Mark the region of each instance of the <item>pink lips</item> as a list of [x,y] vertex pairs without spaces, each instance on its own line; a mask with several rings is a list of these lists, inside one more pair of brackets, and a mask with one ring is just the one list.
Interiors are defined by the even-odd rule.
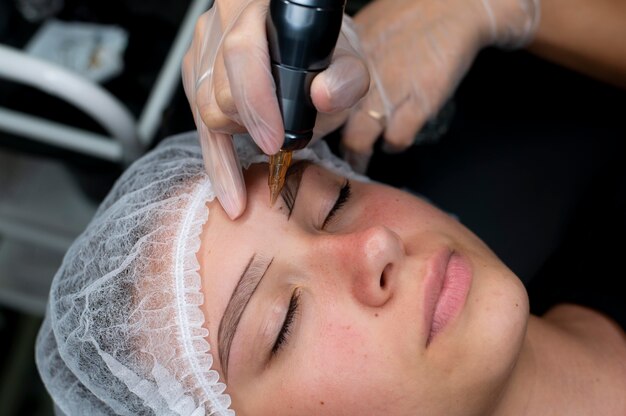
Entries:
[[469,262],[460,254],[446,249],[436,254],[429,263],[424,288],[424,307],[425,327],[428,332],[427,346],[432,340],[461,310],[467,297],[472,281],[472,274]]

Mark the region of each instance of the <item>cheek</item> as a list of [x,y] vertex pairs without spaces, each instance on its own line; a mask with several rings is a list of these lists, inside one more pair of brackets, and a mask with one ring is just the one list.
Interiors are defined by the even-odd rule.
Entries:
[[312,360],[319,365],[340,370],[342,374],[348,374],[351,369],[358,368],[362,368],[362,364],[366,363],[371,356],[377,352],[378,348],[378,340],[375,332],[365,325],[355,320],[344,319],[343,321],[339,320],[329,321],[320,324],[319,334],[324,334],[319,339],[312,351]]
[[362,205],[367,207],[367,217],[369,221],[376,219],[381,222],[390,227],[405,227],[410,224],[417,224],[421,229],[432,228],[435,226],[439,228],[444,224],[451,222],[452,218],[447,214],[424,200],[408,194],[401,193],[394,189],[390,189],[383,187],[381,191],[369,193],[364,199]]
[[398,394],[396,383],[403,378],[399,372],[406,370],[400,355],[393,353],[388,344],[391,335],[361,317],[351,316],[345,311],[331,320],[319,323],[315,333],[320,335],[314,340],[308,340],[297,382],[292,384],[298,386],[296,396],[292,400],[305,408],[299,414],[314,415],[318,414],[333,415],[358,414],[362,415],[379,414],[388,414],[389,404],[385,399],[385,408],[382,408],[381,397],[391,397]]

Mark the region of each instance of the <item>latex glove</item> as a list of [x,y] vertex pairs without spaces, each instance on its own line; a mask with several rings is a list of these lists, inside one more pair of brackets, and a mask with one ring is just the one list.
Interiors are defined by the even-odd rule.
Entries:
[[368,95],[354,109],[343,131],[342,146],[346,160],[359,172],[365,172],[376,140],[383,133],[383,149],[389,151],[401,151],[412,145],[417,133],[430,118],[436,115],[442,106],[452,94],[480,49],[488,44],[512,48],[520,47],[530,41],[536,29],[539,18],[539,0],[377,0],[363,9],[354,18],[363,49],[367,58],[372,82]]
[[[218,199],[230,218],[235,219],[244,212],[246,204],[246,190],[239,161],[233,146],[232,134],[248,132],[264,153],[273,154],[279,150],[284,140],[284,129],[271,73],[265,26],[269,0],[247,0],[234,7],[233,0],[221,3],[217,1],[214,7],[200,17],[196,25],[194,37],[183,61],[182,70],[184,89],[193,113],[195,123],[199,133],[205,167],[214,187]],[[344,24],[330,66],[313,80],[311,91],[312,100],[319,112],[315,129],[315,138],[327,133],[345,123],[349,109],[365,95],[370,83],[366,62],[357,51],[358,39],[349,17],[344,16]]]

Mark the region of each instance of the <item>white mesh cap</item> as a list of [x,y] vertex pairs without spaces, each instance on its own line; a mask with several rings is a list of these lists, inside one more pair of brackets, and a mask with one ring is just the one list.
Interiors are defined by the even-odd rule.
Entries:
[[[201,415],[228,416],[236,414],[230,408],[231,401],[217,372],[211,369],[213,360],[203,313],[200,307],[204,302],[197,258],[202,228],[209,215],[207,203],[215,197],[203,164],[198,138],[194,132],[168,138],[128,168],[118,180],[86,229],[70,247],[52,283],[46,315],[36,342],[36,363],[43,381],[58,408],[67,415]],[[308,159],[344,176],[365,180],[351,171],[348,165],[333,155],[324,142],[320,142],[294,154],[294,159]],[[248,136],[239,136],[234,140],[243,168],[253,163],[267,161]]]

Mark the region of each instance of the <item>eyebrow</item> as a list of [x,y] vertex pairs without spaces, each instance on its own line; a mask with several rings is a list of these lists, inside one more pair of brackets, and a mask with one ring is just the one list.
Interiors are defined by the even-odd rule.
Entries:
[[265,262],[258,259],[255,252],[248,262],[234,290],[228,303],[219,325],[218,334],[218,347],[220,363],[223,370],[225,379],[227,379],[230,349],[240,320],[245,309],[273,261],[273,257],[263,269]]
[[308,161],[304,160],[296,163],[290,166],[286,174],[285,185],[281,191],[281,196],[288,209],[287,218],[289,220],[294,208],[296,200],[304,172],[312,163]]

